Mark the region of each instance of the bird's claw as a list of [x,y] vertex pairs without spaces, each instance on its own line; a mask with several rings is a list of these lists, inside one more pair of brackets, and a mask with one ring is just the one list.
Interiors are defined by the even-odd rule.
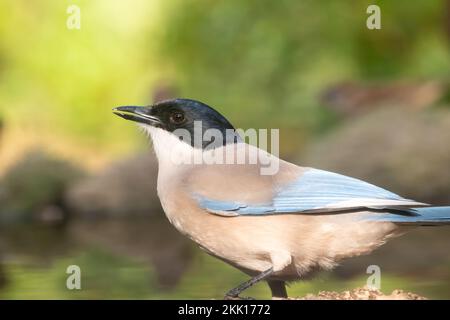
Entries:
[[224,300],[255,300],[255,298],[249,297],[243,297],[236,295],[230,295],[226,294],[224,297]]

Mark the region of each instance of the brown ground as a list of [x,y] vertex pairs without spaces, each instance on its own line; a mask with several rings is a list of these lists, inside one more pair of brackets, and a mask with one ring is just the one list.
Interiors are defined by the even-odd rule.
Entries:
[[387,295],[378,290],[374,290],[365,288],[358,288],[350,291],[344,291],[340,293],[334,292],[320,291],[317,295],[309,294],[303,297],[289,298],[291,300],[426,300],[426,298],[410,292],[405,292],[405,291],[396,289],[392,293]]

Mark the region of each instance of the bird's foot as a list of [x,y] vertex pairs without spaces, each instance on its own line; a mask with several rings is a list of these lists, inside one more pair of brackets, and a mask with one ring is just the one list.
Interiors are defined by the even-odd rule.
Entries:
[[243,292],[245,290],[249,288],[256,283],[266,278],[271,274],[273,273],[273,269],[271,266],[271,268],[264,271],[252,278],[236,287],[232,289],[226,293],[224,299],[229,300],[255,300],[254,298],[246,297],[240,297],[239,294]]
[[236,295],[231,295],[227,294],[224,296],[224,300],[255,300],[255,298],[249,297],[243,297]]

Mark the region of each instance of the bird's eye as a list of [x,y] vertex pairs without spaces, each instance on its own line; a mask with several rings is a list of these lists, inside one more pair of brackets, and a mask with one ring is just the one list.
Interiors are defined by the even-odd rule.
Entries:
[[183,113],[178,111],[174,112],[173,112],[170,117],[170,121],[175,124],[179,124],[182,123],[185,119],[185,117]]

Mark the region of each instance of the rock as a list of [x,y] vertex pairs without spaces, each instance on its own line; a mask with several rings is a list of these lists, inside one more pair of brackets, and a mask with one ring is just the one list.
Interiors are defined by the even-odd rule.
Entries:
[[139,154],[112,164],[103,171],[80,181],[69,189],[66,194],[65,198],[71,210],[75,215],[88,217],[99,216],[111,216],[115,217],[136,215],[139,216],[148,216],[161,212],[160,202],[157,196],[156,188],[157,174],[157,162],[154,156],[150,153]]
[[50,205],[45,207],[40,211],[38,216],[40,221],[47,224],[55,224],[60,222],[64,220],[65,216],[65,214],[61,207],[54,205]]
[[[10,168],[0,179],[0,221],[7,221],[40,220],[41,217],[56,217],[55,213],[58,211],[58,220],[63,220],[65,205],[63,199],[63,195],[68,185],[79,179],[83,176],[83,172],[72,164],[64,160],[60,159],[48,154],[42,150],[36,149],[25,154],[23,158]],[[50,214],[48,208],[52,208]]]
[[321,100],[324,105],[341,115],[348,117],[365,114],[379,108],[383,108],[391,106],[396,106],[401,107],[408,111],[418,110],[432,106],[445,96],[449,89],[447,84],[435,81],[428,82],[406,83],[374,84],[367,84],[350,82],[340,83],[325,90],[321,96]]
[[445,108],[420,112],[406,112],[401,109],[388,108],[377,111],[347,122],[312,145],[301,162],[303,165],[337,172],[359,178],[388,189],[407,198],[415,199],[422,202],[437,204],[445,204],[450,202],[450,170],[448,170],[450,161],[450,112]]
[[349,291],[345,291],[340,293],[336,292],[321,291],[316,295],[308,294],[304,297],[294,298],[288,298],[291,300],[425,300],[427,299],[419,295],[401,290],[395,289],[391,294],[387,295],[378,290],[371,289],[367,288],[358,288]]

